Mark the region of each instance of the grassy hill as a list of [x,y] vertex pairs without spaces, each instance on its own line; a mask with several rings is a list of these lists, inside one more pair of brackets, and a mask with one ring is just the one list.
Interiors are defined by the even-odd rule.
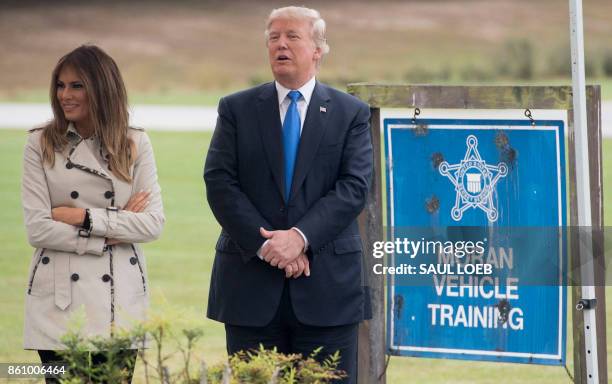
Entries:
[[[4,53],[0,65],[0,101],[46,101],[50,71],[59,57],[78,45],[88,42],[99,44],[117,60],[123,72],[133,101],[198,104],[214,104],[220,94],[270,79],[263,33],[265,20],[271,9],[286,4],[275,1],[210,1],[144,2],[60,1],[52,3],[8,1],[0,3],[0,51]],[[540,0],[536,2],[523,0],[454,0],[416,1],[306,1],[302,3],[319,9],[328,24],[328,38],[331,50],[322,67],[320,79],[342,86],[351,81],[465,83],[532,83],[569,82],[569,50],[568,3],[557,0]],[[612,98],[606,77],[612,77],[612,47],[608,42],[612,32],[612,2],[605,0],[590,0],[584,4],[587,69],[591,80],[605,82],[604,94]]]

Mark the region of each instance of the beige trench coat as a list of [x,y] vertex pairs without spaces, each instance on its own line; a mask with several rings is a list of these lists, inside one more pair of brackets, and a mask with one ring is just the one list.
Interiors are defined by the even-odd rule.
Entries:
[[[24,348],[29,349],[60,350],[65,348],[59,339],[68,331],[71,317],[75,312],[84,312],[86,319],[83,331],[86,336],[111,336],[111,329],[126,328],[145,318],[149,291],[144,255],[137,244],[155,240],[160,236],[165,221],[152,146],[146,133],[141,130],[129,129],[129,136],[137,146],[136,159],[131,171],[133,182],[127,183],[115,177],[109,168],[97,139],[81,139],[71,124],[67,133],[70,143],[62,153],[56,152],[54,167],[43,163],[40,141],[42,130],[36,130],[31,133],[25,146],[22,185],[22,201],[28,241],[35,249],[31,263],[26,295],[24,335]],[[90,235],[74,226],[52,220],[51,209],[59,206],[70,206],[90,209],[92,226]],[[124,206],[133,194],[149,188],[151,192],[145,212],[136,213],[114,208]],[[119,239],[123,243],[113,246],[105,246],[105,238]]]

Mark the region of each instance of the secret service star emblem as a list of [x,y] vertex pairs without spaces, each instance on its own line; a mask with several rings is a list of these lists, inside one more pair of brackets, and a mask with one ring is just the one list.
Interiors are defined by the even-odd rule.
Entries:
[[498,218],[498,213],[493,200],[493,193],[496,185],[499,179],[506,176],[508,172],[508,166],[503,162],[498,163],[497,166],[489,165],[482,159],[477,149],[478,141],[474,135],[469,135],[466,140],[467,148],[464,159],[458,164],[449,165],[446,161],[441,162],[438,169],[441,175],[445,176],[451,181],[455,188],[456,194],[455,203],[451,211],[451,216],[453,220],[458,221],[462,218],[464,211],[473,208],[478,208],[485,212],[489,221],[494,223]]

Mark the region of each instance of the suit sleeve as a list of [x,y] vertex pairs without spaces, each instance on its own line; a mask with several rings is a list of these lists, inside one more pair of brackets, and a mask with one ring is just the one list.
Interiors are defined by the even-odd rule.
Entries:
[[91,208],[91,234],[117,240],[127,243],[143,243],[155,240],[161,235],[165,221],[161,193],[152,146],[147,134],[143,132],[140,136],[140,141],[137,147],[137,157],[134,164],[132,184],[134,193],[143,190],[150,190],[149,203],[143,212],[134,212],[122,210],[114,211],[103,208]]
[[95,236],[85,237],[79,236],[77,227],[57,221],[52,219],[50,194],[43,165],[42,152],[40,146],[40,134],[32,133],[28,138],[24,151],[23,172],[21,189],[25,228],[30,245],[36,248],[43,248],[76,253],[80,255],[87,253],[98,255],[102,255],[105,242],[104,237]]
[[360,214],[366,203],[372,175],[373,165],[373,153],[369,122],[370,115],[369,108],[364,103],[352,121],[346,138],[338,177],[333,188],[315,203],[298,222],[295,226],[301,230],[308,240],[311,250],[316,251],[337,237]]
[[259,227],[272,228],[242,190],[240,185],[238,171],[237,125],[235,118],[226,99],[221,99],[219,104],[217,124],[211,141],[204,167],[204,177],[208,202],[214,215],[222,227],[229,235],[243,250],[243,259],[247,261],[254,256],[265,240],[259,233]]

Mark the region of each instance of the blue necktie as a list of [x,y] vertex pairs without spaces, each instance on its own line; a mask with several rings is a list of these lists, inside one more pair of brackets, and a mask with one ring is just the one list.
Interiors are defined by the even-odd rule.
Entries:
[[292,100],[286,113],[283,125],[283,139],[285,162],[284,161],[285,181],[285,198],[287,202],[289,199],[298,147],[300,138],[300,128],[301,124],[300,117],[297,106],[298,99],[302,96],[299,91],[293,90],[288,93],[288,97]]

